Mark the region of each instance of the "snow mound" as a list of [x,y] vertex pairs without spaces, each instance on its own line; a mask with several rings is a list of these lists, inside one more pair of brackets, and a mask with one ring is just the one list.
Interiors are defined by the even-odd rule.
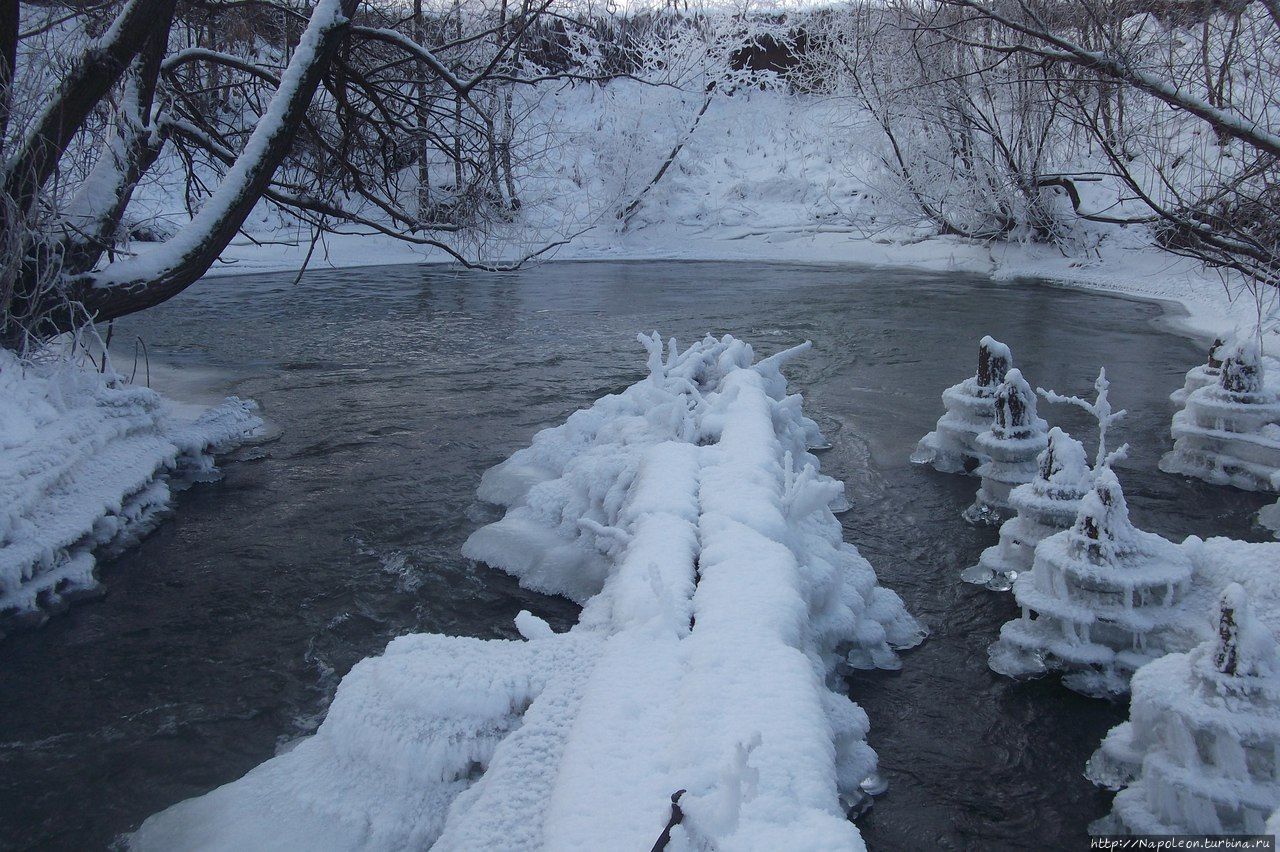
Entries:
[[1119,790],[1111,813],[1090,828],[1100,833],[1169,834],[1261,834],[1267,830],[1267,821],[1280,804],[1277,757],[1280,752],[1280,659],[1272,632],[1253,615],[1245,588],[1234,582],[1223,589],[1204,628],[1213,636],[1187,653],[1170,654],[1138,669],[1132,680],[1131,719],[1111,730],[1087,766],[1086,776],[1101,786]]
[[36,626],[70,603],[101,592],[94,576],[95,553],[114,553],[138,540],[157,524],[170,503],[170,485],[211,476],[215,454],[225,451],[263,427],[255,403],[232,397],[190,420],[155,392],[64,362],[29,364],[0,349],[0,630]]
[[430,636],[403,637],[344,678],[329,716],[314,737],[223,788],[151,817],[131,840],[134,849],[340,849],[430,847],[438,850],[651,848],[673,817],[672,794],[680,793],[681,821],[671,829],[668,849],[862,849],[861,838],[845,814],[879,784],[865,713],[846,697],[838,676],[855,668],[900,665],[894,650],[919,643],[924,633],[895,594],[878,586],[872,568],[843,537],[829,506],[844,494],[807,450],[822,439],[778,369],[807,345],[756,362],[750,346],[729,336],[665,350],[656,335],[641,338],[649,352],[649,376],[536,436],[531,445],[485,474],[479,493],[508,507],[506,517],[475,532],[463,552],[510,572],[530,587],[571,596],[585,603],[577,626],[561,635],[526,611],[515,619],[525,643]]

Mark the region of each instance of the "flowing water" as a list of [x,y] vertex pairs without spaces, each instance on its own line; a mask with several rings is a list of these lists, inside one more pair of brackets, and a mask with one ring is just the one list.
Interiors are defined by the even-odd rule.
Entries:
[[[1132,412],[1117,431],[1134,449],[1120,470],[1136,524],[1171,537],[1223,534],[1261,540],[1248,520],[1263,498],[1160,474],[1155,461],[1169,446],[1170,393],[1203,353],[1157,326],[1159,307],[1031,282],[1000,283],[978,276],[821,265],[648,262],[549,264],[501,276],[419,267],[311,272],[296,286],[288,274],[211,279],[152,312],[116,323],[117,367],[141,336],[156,361],[220,371],[219,390],[257,399],[282,434],[273,442],[241,451],[225,464],[225,479],[181,493],[173,517],[139,547],[103,567],[107,598],[72,609],[40,630],[0,641],[0,848],[102,849],[149,814],[235,778],[318,725],[343,673],[398,634],[419,631],[514,638],[513,616],[525,607],[565,630],[577,615],[572,603],[523,591],[509,577],[461,558],[461,541],[495,513],[473,500],[481,472],[575,410],[646,375],[635,332],[654,330],[686,340],[710,330],[742,336],[762,355],[810,338],[816,350],[787,371],[835,447],[822,456],[823,470],[846,481],[855,509],[842,517],[846,535],[933,632],[899,672],[859,675],[849,689],[872,718],[871,740],[893,787],[859,823],[872,849],[1084,848],[1085,826],[1108,809],[1108,797],[1082,779],[1083,762],[1126,708],[1076,696],[1052,680],[1014,683],[986,669],[986,647],[1015,609],[1010,598],[963,584],[956,577],[997,535],[959,519],[978,483],[908,464],[910,450],[941,413],[940,392],[974,370],[977,339],[987,332],[1008,343],[1033,384],[1084,394],[1105,363],[1116,403]],[[1041,414],[1092,443],[1082,412],[1041,403]]]

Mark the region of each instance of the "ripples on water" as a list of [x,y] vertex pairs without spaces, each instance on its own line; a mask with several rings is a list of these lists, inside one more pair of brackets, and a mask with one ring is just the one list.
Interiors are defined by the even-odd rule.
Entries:
[[[973,370],[977,338],[988,332],[1008,343],[1033,384],[1086,394],[1099,365],[1106,364],[1115,402],[1133,412],[1119,430],[1134,450],[1120,470],[1136,523],[1169,536],[1227,534],[1259,540],[1247,520],[1263,499],[1159,474],[1154,462],[1168,446],[1169,394],[1203,353],[1152,325],[1156,307],[1028,282],[996,283],[980,277],[838,266],[651,262],[550,264],[512,274],[486,275],[419,267],[310,272],[297,287],[284,275],[208,280],[156,310],[117,323],[116,341],[143,336],[157,360],[225,370],[225,390],[258,399],[283,431],[278,441],[242,452],[220,483],[181,494],[174,517],[138,548],[105,567],[108,597],[0,644],[0,848],[100,848],[153,812],[237,777],[320,723],[341,675],[396,635],[418,631],[515,638],[512,617],[526,607],[565,630],[577,615],[573,604],[521,590],[508,576],[462,560],[458,549],[469,532],[495,515],[473,500],[478,477],[544,427],[645,375],[635,332],[654,330],[686,340],[710,330],[743,336],[764,355],[809,337],[817,351],[787,371],[835,446],[822,459],[825,471],[846,480],[856,509],[843,517],[846,535],[934,632],[928,643],[906,656],[903,671],[859,676],[850,692],[872,717],[871,739],[894,786],[859,823],[870,846],[881,849],[1079,848],[1085,826],[1109,805],[1081,776],[1084,760],[1125,708],[1077,697],[1050,680],[1014,684],[987,671],[985,648],[1015,609],[1009,598],[961,584],[956,575],[996,538],[959,520],[977,482],[910,466],[908,453],[941,412],[940,391]],[[1042,404],[1048,419],[1091,441],[1080,412]]]

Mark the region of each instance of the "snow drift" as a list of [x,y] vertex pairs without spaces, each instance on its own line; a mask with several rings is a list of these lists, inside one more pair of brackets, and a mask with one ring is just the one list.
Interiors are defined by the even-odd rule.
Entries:
[[527,612],[516,620],[525,643],[432,636],[403,637],[347,675],[318,734],[231,784],[151,817],[131,839],[135,849],[338,849],[432,847],[438,849],[650,849],[672,817],[671,796],[679,791],[683,820],[672,828],[667,849],[859,849],[863,844],[845,813],[879,785],[865,714],[843,694],[838,675],[853,668],[898,666],[895,650],[919,643],[924,633],[895,594],[878,586],[872,568],[843,537],[829,506],[843,500],[843,485],[821,473],[809,449],[822,439],[778,369],[807,345],[755,362],[751,347],[728,336],[664,352],[657,335],[642,340],[649,352],[649,377],[574,414],[485,475],[479,495],[509,508],[504,518],[473,533],[463,552],[510,572],[530,587],[584,602],[578,625],[561,635]]
[[0,630],[43,624],[49,613],[100,590],[94,574],[96,552],[114,553],[136,541],[156,526],[170,502],[170,486],[212,475],[214,457],[263,427],[254,403],[232,397],[192,418],[154,392],[59,360],[48,363],[26,364],[7,351],[0,350]]

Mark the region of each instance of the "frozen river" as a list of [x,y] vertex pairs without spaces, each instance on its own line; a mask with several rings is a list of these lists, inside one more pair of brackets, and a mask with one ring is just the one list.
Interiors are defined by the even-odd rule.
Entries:
[[[987,332],[1006,342],[1033,385],[1086,394],[1100,365],[1106,365],[1115,403],[1132,413],[1117,429],[1133,450],[1119,470],[1136,524],[1171,537],[1226,534],[1261,541],[1248,519],[1265,499],[1158,473],[1155,460],[1170,447],[1168,394],[1204,353],[1157,326],[1158,307],[1030,282],[998,283],[979,276],[822,265],[639,262],[559,263],[498,275],[415,267],[310,272],[296,287],[288,275],[211,279],[148,314],[117,322],[115,341],[146,340],[153,360],[219,370],[220,391],[256,398],[283,434],[228,461],[224,481],[182,493],[173,519],[103,571],[109,596],[0,644],[0,848],[102,849],[156,810],[234,779],[318,725],[340,677],[356,662],[407,631],[515,638],[512,617],[527,608],[564,630],[577,615],[572,603],[523,591],[511,578],[461,558],[460,544],[492,511],[473,500],[480,473],[569,413],[646,375],[635,332],[653,330],[686,341],[707,331],[734,333],[765,355],[809,338],[816,350],[786,371],[834,446],[822,456],[823,471],[846,481],[854,509],[842,517],[846,535],[933,632],[898,673],[859,675],[849,689],[872,719],[870,740],[893,787],[858,824],[872,849],[1073,848],[1109,802],[1081,776],[1085,760],[1126,708],[1079,697],[1051,680],[1019,684],[986,669],[986,646],[1015,611],[1012,599],[963,584],[957,577],[997,535],[960,520],[978,482],[909,465],[907,456],[942,411],[939,393],[974,370],[977,339]],[[1093,445],[1080,411],[1041,403],[1041,415]]]

